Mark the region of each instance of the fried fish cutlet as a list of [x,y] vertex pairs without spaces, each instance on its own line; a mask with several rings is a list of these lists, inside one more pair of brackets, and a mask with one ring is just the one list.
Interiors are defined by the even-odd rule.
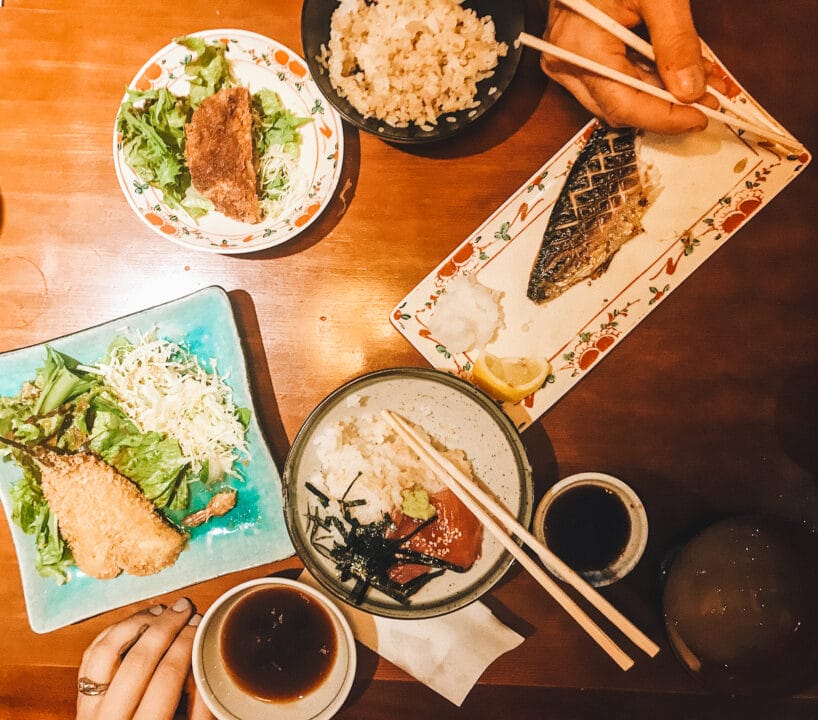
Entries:
[[216,209],[231,218],[248,223],[259,223],[263,217],[258,197],[252,128],[251,96],[248,88],[239,86],[222,89],[205,99],[195,111],[185,129],[185,156],[193,185],[200,193],[211,201]]
[[39,464],[43,494],[57,520],[60,531],[71,549],[77,566],[88,575],[100,579],[114,578],[123,571],[132,575],[142,576],[154,574],[174,563],[185,545],[186,535],[167,523],[137,486],[106,463],[92,455],[83,453],[64,455],[42,449],[35,457]]

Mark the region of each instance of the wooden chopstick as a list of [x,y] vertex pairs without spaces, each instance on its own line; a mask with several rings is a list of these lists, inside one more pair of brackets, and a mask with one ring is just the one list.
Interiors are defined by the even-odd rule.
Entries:
[[623,670],[628,670],[634,662],[576,603],[559,585],[536,564],[500,526],[484,507],[470,494],[471,484],[468,478],[414,431],[403,418],[387,409],[381,413],[387,422],[408,444],[437,476],[463,503],[507,550],[557,602]]
[[395,429],[405,440],[406,434],[411,433],[418,444],[422,446],[427,456],[432,457],[451,477],[454,481],[487,509],[506,529],[522,541],[537,554],[546,566],[550,566],[630,639],[651,658],[659,652],[660,647],[648,637],[614,607],[592,586],[580,575],[553,553],[522,525],[499,503],[469,478],[444,456],[437,452],[435,448],[415,433],[414,429],[402,418],[392,413],[393,417],[400,430]]
[[660,88],[562,48],[524,32],[518,37],[522,44],[596,74],[621,83],[627,86],[671,103],[695,108],[708,117],[719,121],[735,128],[754,133],[760,138],[770,140],[790,149],[800,149],[801,145],[795,139],[776,131],[718,111],[697,103],[681,103],[667,90]]
[[[560,3],[602,28],[654,63],[656,59],[652,45],[619,23],[610,16],[586,0],[559,0]],[[717,99],[723,109],[751,123],[760,122],[775,132],[777,130],[768,119],[756,113],[749,107],[743,107],[736,104],[713,87],[708,85],[707,92]]]

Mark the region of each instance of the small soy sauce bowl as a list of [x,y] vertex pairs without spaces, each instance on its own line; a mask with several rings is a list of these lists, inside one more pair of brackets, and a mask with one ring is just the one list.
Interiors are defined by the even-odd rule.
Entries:
[[[646,546],[648,534],[648,521],[644,506],[634,491],[617,477],[597,472],[584,472],[567,477],[553,485],[544,495],[537,508],[533,522],[534,535],[552,552],[593,586],[598,587],[609,585],[625,577],[639,562]],[[555,566],[548,569],[558,578],[566,580]]]
[[[219,720],[262,720],[272,717],[282,720],[328,720],[340,710],[352,687],[356,670],[356,646],[350,626],[341,612],[327,596],[310,585],[293,580],[275,577],[252,580],[236,586],[218,598],[204,615],[194,638],[192,668],[196,685],[206,705]],[[285,651],[278,657],[288,666],[281,669],[292,674],[294,682],[285,687],[278,682],[274,698],[247,682],[264,683],[247,661],[254,651],[260,658],[264,653],[252,647],[276,642],[288,642]],[[292,632],[302,639],[308,635],[310,621],[319,625],[326,638],[321,640],[321,654],[328,656],[320,676],[301,686],[293,655]],[[285,621],[286,617],[299,626],[282,635],[272,628],[277,616]],[[262,610],[265,602],[276,611]],[[272,592],[280,595],[263,597]],[[269,664],[274,662],[265,656]]]

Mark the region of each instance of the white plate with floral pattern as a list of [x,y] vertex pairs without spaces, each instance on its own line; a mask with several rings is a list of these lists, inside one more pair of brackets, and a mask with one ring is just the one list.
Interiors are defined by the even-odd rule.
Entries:
[[[303,59],[284,45],[256,33],[234,29],[215,29],[190,34],[210,42],[223,41],[228,45],[227,57],[237,78],[254,93],[264,86],[277,92],[285,106],[297,116],[310,117],[313,121],[301,127],[302,142],[299,165],[309,179],[300,196],[291,200],[285,213],[256,224],[239,222],[213,211],[196,220],[164,203],[161,192],[143,182],[125,162],[115,123],[113,138],[114,164],[121,188],[132,209],[149,228],[161,236],[190,249],[227,254],[245,253],[262,250],[288,241],[312,224],[330,202],[340,177],[343,153],[343,130],[340,115],[325,99],[314,82]],[[185,95],[189,89],[183,68],[191,50],[173,42],[152,56],[134,77],[129,87],[138,90],[166,87],[177,95]]]
[[[506,402],[502,405],[520,431],[534,422],[592,369],[615,345],[767,203],[802,171],[812,156],[804,149],[794,152],[712,121],[705,132],[671,137],[646,133],[641,139],[642,161],[657,173],[662,188],[642,219],[645,232],[623,245],[601,278],[579,283],[550,302],[539,306],[526,297],[528,280],[549,216],[570,168],[597,123],[593,120],[539,169],[401,301],[392,309],[391,322],[433,366],[470,380],[476,353],[453,353],[433,334],[429,323],[451,280],[466,274],[499,294],[504,326],[500,328],[485,349],[496,356],[548,358],[553,371],[538,391],[516,404]],[[781,127],[724,71],[730,99],[766,118],[775,127]],[[445,316],[469,318],[475,309],[464,305]]]

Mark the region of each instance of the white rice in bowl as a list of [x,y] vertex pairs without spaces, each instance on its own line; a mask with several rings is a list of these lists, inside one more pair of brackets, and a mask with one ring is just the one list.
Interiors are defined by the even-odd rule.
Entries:
[[427,129],[434,128],[440,115],[476,107],[477,82],[491,76],[500,58],[508,53],[507,45],[496,40],[494,22],[490,16],[480,17],[472,10],[463,8],[460,0],[341,0],[331,19],[330,38],[317,60],[327,68],[332,86],[365,117],[374,117],[394,127],[406,127],[411,122]]
[[[312,439],[321,468],[306,479],[335,502],[346,495],[345,500],[365,500],[364,504],[354,507],[351,511],[358,521],[364,524],[381,520],[384,515],[401,506],[401,491],[419,485],[432,495],[445,487],[422,462],[410,447],[389,426],[379,415],[366,414],[331,424]],[[429,439],[448,459],[468,475],[472,474],[471,466],[462,450],[452,450],[441,447]]]

